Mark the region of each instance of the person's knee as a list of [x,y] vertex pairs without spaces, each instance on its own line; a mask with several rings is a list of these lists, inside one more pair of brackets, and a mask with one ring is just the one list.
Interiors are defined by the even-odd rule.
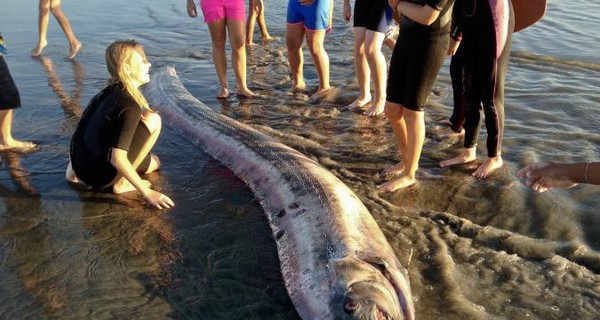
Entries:
[[147,174],[159,170],[161,166],[161,163],[159,157],[156,155],[151,153],[150,156],[150,163],[145,173]]
[[323,43],[319,41],[309,41],[307,45],[309,50],[312,55],[318,55],[322,54],[325,50],[324,49]]
[[291,35],[286,35],[286,44],[288,51],[295,51],[300,50],[300,49],[302,45],[302,39],[298,39],[297,37],[289,36]]
[[144,123],[152,135],[153,134],[159,132],[160,132],[162,125],[162,121],[160,116],[156,113],[150,112],[143,120]]
[[402,109],[400,106],[392,104],[393,103],[386,102],[384,109],[384,112],[387,117],[392,121],[394,121],[401,118],[402,116]]

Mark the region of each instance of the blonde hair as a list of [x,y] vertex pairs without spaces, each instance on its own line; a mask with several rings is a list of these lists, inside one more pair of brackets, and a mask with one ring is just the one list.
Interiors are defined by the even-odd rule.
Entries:
[[109,45],[105,53],[106,64],[110,75],[109,84],[115,84],[119,83],[123,85],[124,89],[129,93],[134,100],[141,108],[152,112],[146,99],[137,86],[135,85],[125,67],[129,65],[134,52],[142,53],[143,51],[142,45],[133,40],[122,40],[120,41],[116,41]]

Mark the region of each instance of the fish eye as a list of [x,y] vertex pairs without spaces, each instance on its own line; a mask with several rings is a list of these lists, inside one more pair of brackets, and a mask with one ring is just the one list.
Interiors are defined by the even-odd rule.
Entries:
[[359,305],[356,301],[352,300],[350,300],[345,303],[344,308],[346,312],[351,313],[357,310]]

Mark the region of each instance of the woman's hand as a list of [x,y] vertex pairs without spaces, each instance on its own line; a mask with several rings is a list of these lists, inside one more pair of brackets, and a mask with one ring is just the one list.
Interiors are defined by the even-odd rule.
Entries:
[[189,16],[193,18],[197,17],[197,11],[196,6],[194,2],[194,0],[187,0],[187,11]]
[[300,5],[307,6],[311,5],[315,0],[298,0],[300,4]]
[[525,180],[525,184],[537,192],[543,192],[555,188],[571,188],[577,185],[571,177],[574,172],[581,172],[585,165],[586,164],[570,164],[548,163],[535,163],[529,165],[517,172],[517,177]]
[[447,55],[455,55],[460,45],[460,41],[457,41],[451,38],[449,44],[449,49],[448,47]]
[[352,16],[352,9],[350,5],[349,0],[345,0],[343,6],[343,13],[345,21],[349,22]]
[[170,208],[174,206],[174,202],[167,196],[157,191],[150,189],[149,190],[144,196],[148,202],[158,209]]

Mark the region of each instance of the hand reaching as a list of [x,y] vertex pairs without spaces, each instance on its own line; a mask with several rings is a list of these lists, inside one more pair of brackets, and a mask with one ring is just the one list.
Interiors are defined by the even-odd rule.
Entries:
[[525,179],[525,184],[537,192],[544,192],[553,188],[571,188],[577,185],[577,183],[573,182],[571,178],[571,170],[573,170],[573,166],[568,164],[548,163],[536,163],[529,165],[522,169],[517,173],[517,177]]

